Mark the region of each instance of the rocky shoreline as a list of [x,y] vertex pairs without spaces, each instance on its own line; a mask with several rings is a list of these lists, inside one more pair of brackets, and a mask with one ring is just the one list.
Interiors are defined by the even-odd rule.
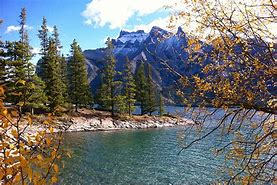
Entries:
[[193,122],[189,120],[182,118],[177,119],[179,118],[161,117],[163,118],[156,117],[152,117],[146,120],[118,120],[110,118],[91,118],[77,117],[75,118],[71,118],[70,122],[61,124],[62,130],[66,130],[66,132],[72,132],[93,131],[105,131],[114,130],[135,129],[160,128],[165,127],[183,126],[185,125],[192,124]]
[[[163,117],[155,116],[132,116],[131,118],[123,119],[118,119],[120,118],[115,119],[111,118],[107,112],[99,111],[94,111],[93,114],[90,112],[88,113],[84,111],[76,115],[65,116],[56,120],[54,125],[53,123],[53,129],[55,133],[60,131],[65,132],[74,132],[97,131],[110,131],[115,130],[138,129],[142,129],[157,128],[168,127],[183,126],[193,124],[193,121],[185,118],[169,116],[161,116]],[[31,133],[35,131],[42,131],[46,129],[46,125],[40,124],[34,124],[27,129],[27,133]]]

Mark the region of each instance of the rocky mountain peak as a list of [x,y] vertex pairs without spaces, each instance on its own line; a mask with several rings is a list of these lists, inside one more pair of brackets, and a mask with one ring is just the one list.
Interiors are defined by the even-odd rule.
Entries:
[[130,32],[122,30],[119,35],[119,36],[116,40],[116,41],[124,43],[130,42],[131,43],[135,43],[136,41],[141,42],[147,38],[148,34],[143,31],[144,30],[139,30],[134,32]]
[[186,35],[184,31],[183,31],[181,26],[179,26],[176,34],[178,37],[185,37]]
[[[183,48],[186,43],[185,37],[180,38],[178,35],[186,35],[180,27],[177,33],[174,34],[156,26],[154,26],[149,33],[145,33],[144,31],[140,30],[132,32],[126,31],[121,31],[118,38],[113,40],[114,48],[113,52],[117,61],[116,68],[119,71],[124,71],[126,57],[128,57],[132,64],[132,71],[135,72],[142,61],[151,66],[152,72],[152,78],[158,88],[164,91],[164,96],[170,99],[170,97],[175,97],[175,92],[171,92],[171,87],[175,84],[178,77],[173,74],[165,67],[161,61],[168,61],[168,65],[169,65],[180,74],[189,75],[193,75],[199,72],[200,68],[197,64],[187,64],[188,54]],[[84,52],[86,58],[91,65],[88,65],[89,76],[92,76],[90,85],[95,89],[97,89],[101,82],[101,73],[106,62],[105,52],[100,53],[98,50],[90,50]]]

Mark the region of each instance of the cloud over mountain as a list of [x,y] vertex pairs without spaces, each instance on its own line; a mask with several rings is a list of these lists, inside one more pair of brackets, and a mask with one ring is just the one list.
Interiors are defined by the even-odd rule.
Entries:
[[86,20],[85,24],[98,26],[102,27],[108,25],[112,29],[123,28],[132,17],[140,17],[152,14],[160,10],[164,10],[164,6],[170,5],[177,0],[150,0],[152,1],[146,0],[119,0],[115,1],[111,0],[94,0],[86,5],[86,9],[82,13]]

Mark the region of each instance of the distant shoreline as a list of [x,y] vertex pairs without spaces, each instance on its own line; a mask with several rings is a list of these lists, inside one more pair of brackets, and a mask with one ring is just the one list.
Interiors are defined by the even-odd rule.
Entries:
[[[53,125],[54,132],[77,132],[100,131],[110,131],[119,130],[142,129],[159,128],[168,127],[172,127],[189,125],[193,124],[193,121],[182,117],[166,116],[139,116],[135,115],[131,117],[122,119],[123,118],[117,118],[113,119],[110,115],[110,113],[105,111],[94,111],[85,109],[81,109],[78,113],[74,113],[71,115],[66,115],[61,117],[57,119]],[[46,125],[41,124],[37,123],[38,124],[33,124],[25,131],[30,134],[40,131],[46,130]]]

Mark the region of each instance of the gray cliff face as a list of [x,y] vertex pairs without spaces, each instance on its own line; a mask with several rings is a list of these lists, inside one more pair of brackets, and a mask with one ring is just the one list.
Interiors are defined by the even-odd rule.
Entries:
[[[188,53],[184,50],[187,46],[187,37],[180,27],[176,33],[170,33],[158,27],[153,27],[149,33],[145,33],[144,31],[140,30],[136,32],[131,32],[121,31],[118,38],[112,40],[114,46],[114,50],[113,52],[117,61],[116,69],[120,71],[124,71],[124,66],[127,56],[131,62],[133,69],[133,73],[135,73],[137,69],[142,62],[151,66],[152,70],[152,78],[158,89],[162,91],[165,97],[172,100],[175,99],[175,90],[179,77],[173,73],[168,68],[168,66],[183,75],[191,76],[200,72],[200,66],[188,61]],[[97,89],[100,83],[100,76],[107,59],[106,52],[106,48],[100,48],[102,49],[89,50],[85,50],[84,54],[86,58],[88,68],[90,85],[92,86],[92,89]]]

